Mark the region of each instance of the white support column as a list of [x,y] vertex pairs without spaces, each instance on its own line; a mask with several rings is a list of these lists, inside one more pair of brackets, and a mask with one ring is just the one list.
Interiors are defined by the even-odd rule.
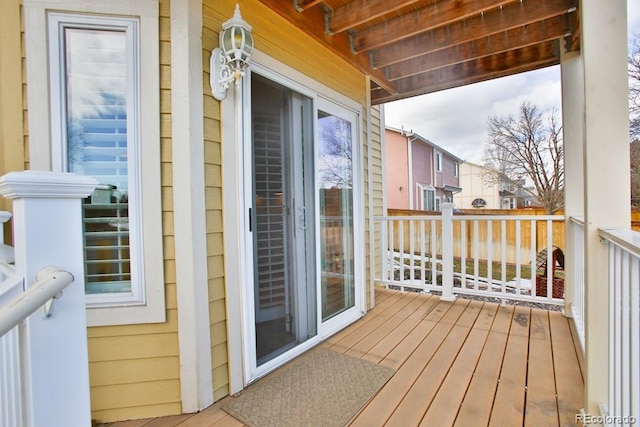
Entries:
[[608,248],[599,241],[599,228],[630,227],[630,194],[627,47],[627,22],[626,1],[581,0],[580,4],[581,48],[584,66],[584,89],[585,93],[584,124],[584,169],[585,243],[586,379],[586,412],[595,415],[599,413],[598,404],[608,401],[608,364],[609,350],[608,323],[609,319],[608,300]]
[[75,281],[65,289],[61,298],[55,300],[51,317],[45,319],[37,311],[26,320],[22,350],[28,359],[23,384],[25,398],[26,426],[87,426],[91,423],[84,283],[84,263],[81,200],[89,195],[98,183],[93,178],[64,173],[26,171],[9,173],[0,178],[0,195],[13,200],[13,221],[16,271],[25,278],[25,288],[35,282],[37,272],[45,266],[54,266],[71,273]]
[[197,0],[171,1],[172,127],[172,151],[174,186],[174,228],[180,357],[180,371],[182,410],[186,413],[200,411],[213,403],[213,389],[207,260],[206,212],[205,203],[203,104],[202,29],[202,0]]
[[441,203],[442,217],[442,287],[442,293],[441,300],[446,301],[455,301],[456,297],[453,293],[453,224],[452,220],[454,203]]
[[566,54],[563,49],[561,58],[562,102],[565,184],[565,306],[565,315],[571,318],[571,307],[574,297],[574,284],[575,280],[573,266],[576,253],[574,249],[573,226],[570,217],[584,217],[584,145],[584,82],[582,57],[579,52]]

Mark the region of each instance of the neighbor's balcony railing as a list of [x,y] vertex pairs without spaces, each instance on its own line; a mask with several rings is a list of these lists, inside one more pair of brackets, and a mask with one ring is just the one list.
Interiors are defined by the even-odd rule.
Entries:
[[444,299],[451,299],[457,294],[476,295],[495,298],[499,300],[514,300],[531,301],[557,305],[563,305],[564,265],[563,249],[564,245],[563,216],[523,216],[453,215],[452,204],[442,204],[442,215],[414,216],[386,216],[374,218],[382,237],[381,251],[377,254],[379,266],[376,272],[375,281],[391,287],[441,293]]
[[609,349],[609,400],[602,409],[603,415],[626,416],[634,416],[636,420],[640,415],[640,233],[623,229],[621,230],[600,230],[600,237],[609,247],[609,317],[608,321]]

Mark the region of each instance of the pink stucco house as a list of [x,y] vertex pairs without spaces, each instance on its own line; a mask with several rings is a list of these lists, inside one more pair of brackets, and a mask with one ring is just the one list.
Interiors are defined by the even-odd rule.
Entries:
[[459,177],[459,166],[463,160],[434,144],[430,141],[411,131],[386,127],[385,132],[385,156],[386,178],[387,204],[388,208],[435,211],[440,211],[440,202],[453,202],[453,195],[461,191]]

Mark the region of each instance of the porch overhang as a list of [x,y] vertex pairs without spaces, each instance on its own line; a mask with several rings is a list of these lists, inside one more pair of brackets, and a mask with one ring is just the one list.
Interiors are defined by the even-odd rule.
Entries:
[[451,185],[445,185],[443,189],[444,189],[445,192],[450,192],[454,194],[462,191],[462,188],[460,187],[455,186]]
[[412,0],[392,2],[372,2],[364,0],[260,0],[265,4],[370,77],[372,81],[371,98],[374,105],[560,64],[560,54],[580,50],[580,26],[577,0],[542,0],[532,1],[510,0]]

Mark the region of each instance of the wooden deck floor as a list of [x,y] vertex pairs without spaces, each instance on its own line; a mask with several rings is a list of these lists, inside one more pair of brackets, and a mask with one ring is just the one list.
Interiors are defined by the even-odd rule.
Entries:
[[[560,426],[575,425],[575,415],[583,405],[583,360],[570,321],[557,312],[459,299],[454,303],[440,302],[438,297],[384,290],[377,290],[377,306],[362,319],[321,344],[336,351],[394,368],[398,371],[391,379],[351,422],[350,426]],[[220,408],[224,400],[197,414],[115,423],[109,427],[196,426],[243,426]]]

